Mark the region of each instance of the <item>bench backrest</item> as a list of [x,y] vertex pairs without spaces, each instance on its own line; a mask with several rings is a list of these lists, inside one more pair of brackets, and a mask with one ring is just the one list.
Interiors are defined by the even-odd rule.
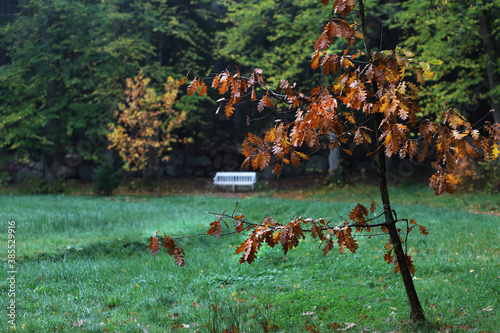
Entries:
[[252,184],[256,183],[256,172],[217,172],[214,178],[214,183],[216,184],[241,185],[245,185]]

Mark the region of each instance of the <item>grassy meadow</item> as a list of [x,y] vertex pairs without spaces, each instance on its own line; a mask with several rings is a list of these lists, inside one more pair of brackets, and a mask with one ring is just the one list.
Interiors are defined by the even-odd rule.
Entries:
[[[336,248],[324,257],[318,243],[306,240],[284,257],[278,248],[262,248],[257,260],[251,265],[238,263],[239,256],[233,252],[243,239],[243,235],[232,235],[221,238],[202,236],[178,240],[186,252],[186,267],[180,269],[164,250],[154,257],[148,252],[149,236],[158,230],[172,236],[206,232],[208,224],[216,219],[209,212],[233,211],[237,199],[212,196],[168,196],[160,199],[150,196],[127,196],[103,197],[56,195],[0,195],[0,258],[4,268],[0,274],[0,332],[6,332],[13,328],[8,324],[7,310],[9,289],[7,256],[8,222],[15,221],[16,261],[16,330],[30,332],[258,332],[330,332],[338,330],[357,332],[499,332],[500,325],[500,216],[470,212],[498,207],[499,196],[472,195],[462,200],[470,206],[459,204],[452,196],[429,199],[428,190],[409,187],[392,191],[398,218],[411,218],[430,229],[426,238],[415,231],[408,236],[408,251],[413,256],[416,268],[414,279],[428,321],[427,325],[417,327],[408,321],[409,309],[401,279],[383,259],[386,236],[357,237],[360,247],[356,253],[340,255]],[[316,196],[293,194],[305,200],[274,198],[264,193],[249,195],[240,202],[238,209],[255,221],[269,215],[282,222],[299,215],[316,218],[323,217],[339,220],[339,215],[347,217],[357,201],[369,205],[367,193],[376,199],[372,188],[358,188],[352,191],[348,189],[318,191]]]

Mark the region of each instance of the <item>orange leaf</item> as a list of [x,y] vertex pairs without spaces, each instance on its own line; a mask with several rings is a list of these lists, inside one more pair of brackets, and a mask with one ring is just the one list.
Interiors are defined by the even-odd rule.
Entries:
[[184,77],[183,78],[180,82],[179,84],[180,86],[184,85],[187,78],[187,75]]
[[201,96],[205,95],[207,91],[207,87],[205,83],[202,80],[201,84],[201,88],[200,93]]
[[354,140],[355,144],[359,145],[359,144],[363,143],[363,137],[361,133],[361,130],[358,128],[355,133],[354,138]]
[[313,54],[311,64],[312,69],[316,70],[319,66],[320,53],[319,50],[316,50]]
[[418,226],[421,234],[422,234],[427,236],[429,233],[426,227],[419,225]]
[[300,156],[301,158],[305,160],[309,160],[309,156],[303,153],[297,151],[296,154]]
[[259,151],[257,155],[252,160],[252,165],[253,169],[260,169],[261,171],[265,169],[269,164],[270,156],[269,157],[269,152],[265,151]]
[[194,95],[194,93],[198,90],[200,83],[200,79],[197,77],[196,76],[188,87],[188,93],[190,96]]
[[228,117],[230,117],[234,112],[234,105],[231,103],[227,103],[227,104],[224,111],[225,111],[225,115]]
[[252,86],[251,93],[251,100],[254,101],[256,100],[256,95],[255,88],[256,87]]
[[217,88],[219,84],[220,79],[219,75],[216,75],[212,82],[212,88],[217,89]]

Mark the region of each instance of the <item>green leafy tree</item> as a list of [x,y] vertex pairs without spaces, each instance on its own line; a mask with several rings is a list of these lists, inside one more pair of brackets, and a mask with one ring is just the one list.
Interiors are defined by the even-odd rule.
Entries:
[[[426,228],[411,220],[398,218],[390,203],[385,159],[397,157],[424,160],[434,147],[433,174],[429,182],[436,195],[454,192],[457,184],[457,164],[462,159],[478,158],[481,152],[487,158],[497,159],[499,155],[500,124],[489,124],[480,129],[475,127],[464,117],[451,109],[445,111],[437,122],[423,117],[418,102],[419,91],[426,79],[434,76],[429,65],[440,61],[416,62],[412,52],[401,49],[374,51],[370,43],[363,0],[335,0],[333,10],[341,16],[329,20],[320,36],[315,41],[311,64],[312,69],[320,69],[324,76],[334,76],[333,84],[320,85],[305,93],[286,80],[280,80],[277,86],[266,83],[262,69],[254,69],[249,76],[242,76],[240,72],[226,70],[215,76],[210,85],[225,97],[220,106],[228,117],[235,112],[235,107],[246,96],[258,102],[258,112],[267,108],[278,109],[284,105],[296,114],[292,122],[279,121],[261,135],[249,134],[243,145],[243,154],[247,157],[244,164],[262,170],[271,164],[278,173],[284,164],[298,165],[309,157],[298,150],[302,145],[315,149],[321,147],[320,138],[325,137],[331,140],[328,145],[331,149],[339,146],[349,152],[350,142],[365,148],[366,154],[376,162],[381,204],[379,208],[374,201],[369,208],[357,203],[347,219],[341,217],[339,222],[299,217],[289,222],[281,223],[268,216],[260,222],[253,222],[242,214],[218,214],[216,220],[211,223],[207,234],[220,237],[224,226],[232,225],[237,233],[246,233],[246,239],[235,251],[241,255],[240,263],[253,263],[262,245],[281,246],[285,254],[309,234],[312,238],[320,240],[325,256],[337,243],[341,254],[347,251],[356,252],[358,247],[355,235],[360,232],[380,231],[388,236],[384,258],[387,263],[395,265],[394,273],[400,272],[410,306],[410,318],[417,322],[425,322],[425,316],[412,277],[415,269],[412,257],[403,249],[404,227],[398,226],[399,222],[406,222],[406,234],[417,226],[422,234],[427,234]],[[180,267],[184,265],[184,252],[173,237],[164,236],[164,246]],[[204,93],[208,85],[199,77],[195,77],[187,89],[192,94],[199,90]],[[345,39],[349,45],[340,54],[330,48],[337,38]],[[161,248],[157,233],[151,237],[150,249],[155,256]],[[357,19],[352,21],[351,13],[357,13]],[[322,0],[323,5],[328,6],[329,0]],[[259,89],[263,93],[257,98]]]
[[[2,27],[2,40],[7,49],[10,61],[0,68],[0,99],[2,107],[0,126],[1,145],[4,152],[19,155],[37,155],[44,160],[46,177],[49,182],[55,179],[55,168],[66,153],[77,153],[88,159],[99,159],[99,152],[109,115],[109,111],[120,96],[122,80],[140,66],[146,54],[152,52],[152,48],[138,36],[126,34],[123,27],[130,25],[132,14],[120,12],[123,1],[92,1],[85,4],[75,1],[52,0],[47,2],[29,1],[20,1],[20,10],[14,21]],[[92,147],[77,145],[83,141],[92,142]]]
[[227,28],[217,34],[220,55],[243,69],[259,66],[267,73],[273,77],[282,77],[288,79],[300,80],[301,85],[309,84],[311,87],[321,81],[321,77],[311,70],[308,60],[315,36],[320,33],[324,22],[328,20],[330,13],[322,8],[321,4],[314,0],[298,1],[291,0],[279,1],[272,0],[252,1],[225,0],[221,2],[227,7]]
[[[212,34],[217,27],[218,7],[210,1],[150,0],[141,1],[119,0],[102,1],[92,0],[83,2],[60,0],[38,1],[19,0],[19,12],[0,28],[0,48],[7,52],[6,63],[0,67],[0,145],[2,158],[21,157],[43,159],[46,180],[53,182],[57,176],[56,171],[66,154],[76,154],[86,159],[100,162],[105,158],[107,125],[112,119],[112,113],[122,98],[124,80],[141,70],[152,79],[152,85],[164,82],[169,75],[175,76],[180,68],[191,68],[199,73],[208,73],[214,59],[210,52],[214,43]],[[208,136],[206,123],[209,118],[196,103],[186,103],[181,95],[182,108],[194,112],[188,123],[202,140]],[[213,108],[214,104],[208,97],[200,98],[200,104]]]
[[[161,159],[168,160],[168,156],[163,156],[172,149],[172,145],[180,140],[174,132],[186,118],[185,112],[178,112],[173,109],[179,86],[179,82],[170,77],[164,87],[164,95],[159,95],[152,89],[148,87],[150,80],[140,73],[133,79],[127,79],[127,87],[125,91],[126,103],[120,104],[119,109],[114,112],[117,119],[117,124],[111,123],[109,127],[111,131],[107,136],[111,143],[110,148],[115,148],[126,164],[123,169],[133,171],[149,169],[153,170],[156,176],[158,197],[162,197],[160,163]],[[181,141],[187,142],[187,139]]]
[[402,47],[415,50],[417,60],[436,58],[442,60],[442,64],[436,67],[434,77],[429,79],[421,94],[423,111],[427,113],[445,110],[449,106],[456,108],[463,114],[479,120],[484,117],[486,111],[493,109],[492,115],[489,119],[500,123],[500,87],[499,83],[500,63],[498,52],[500,45],[499,33],[500,21],[500,1],[464,1],[452,0],[439,2],[429,1],[408,0],[402,3],[400,8],[392,18],[392,26],[402,29],[404,38],[401,43]]

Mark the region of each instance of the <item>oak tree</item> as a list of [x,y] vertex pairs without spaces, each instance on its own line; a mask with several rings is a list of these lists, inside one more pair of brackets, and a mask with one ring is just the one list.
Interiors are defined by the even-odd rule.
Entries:
[[[340,147],[350,155],[350,143],[363,147],[377,166],[381,208],[377,216],[377,205],[374,201],[369,207],[357,204],[349,214],[349,218],[338,221],[300,217],[281,223],[268,216],[260,222],[252,222],[244,215],[237,212],[217,214],[217,219],[211,223],[207,234],[219,237],[224,234],[222,229],[231,225],[236,233],[245,233],[246,239],[235,251],[241,255],[240,263],[253,263],[262,245],[281,246],[285,254],[308,235],[320,241],[325,256],[337,244],[340,253],[357,251],[358,246],[356,235],[362,232],[381,231],[388,236],[383,260],[395,266],[395,273],[400,272],[410,305],[410,318],[417,322],[425,322],[425,317],[411,276],[415,270],[412,257],[403,249],[403,234],[417,229],[424,235],[428,233],[426,228],[412,220],[398,218],[390,203],[386,172],[386,158],[393,158],[425,160],[432,151],[434,171],[429,183],[436,195],[454,192],[457,184],[456,169],[459,160],[471,158],[497,159],[499,155],[500,124],[487,124],[481,128],[474,127],[465,117],[450,109],[443,112],[441,118],[436,121],[425,118],[418,104],[419,93],[426,80],[434,76],[430,66],[441,62],[437,60],[415,62],[413,53],[402,49],[374,51],[370,47],[363,0],[334,0],[332,10],[340,16],[330,19],[315,42],[311,60],[311,67],[332,78],[333,83],[320,85],[307,92],[300,91],[297,84],[282,80],[275,86],[267,84],[262,70],[257,68],[244,77],[238,69],[224,71],[211,78],[194,77],[188,88],[188,94],[205,93],[207,89],[206,81],[223,96],[218,109],[231,116],[240,102],[246,98],[256,101],[259,113],[269,109],[276,113],[293,111],[296,117],[290,122],[278,119],[274,126],[260,135],[249,133],[243,144],[242,152],[247,157],[243,165],[262,170],[270,165],[277,174],[284,164],[298,165],[309,157],[301,151],[302,145],[317,150],[326,139],[329,150]],[[155,256],[160,249],[160,240],[179,266],[185,266],[184,252],[174,237],[166,236],[160,239],[156,232],[151,238],[150,249]],[[345,39],[349,46],[341,53],[332,52],[331,46],[337,38]],[[327,0],[321,0],[325,7],[331,2]],[[406,225],[398,226],[403,221]]]
[[108,137],[111,142],[110,148],[115,148],[126,164],[123,169],[133,171],[149,169],[153,170],[156,176],[158,197],[162,197],[161,183],[160,160],[168,160],[168,156],[163,156],[172,149],[172,145],[179,141],[187,141],[187,139],[180,139],[174,132],[186,118],[185,112],[174,111],[173,107],[179,87],[179,82],[170,77],[164,87],[164,95],[158,95],[154,89],[148,87],[150,79],[144,78],[141,72],[133,79],[129,78],[125,81],[127,87],[125,91],[126,100],[115,112],[117,123],[110,123]]

